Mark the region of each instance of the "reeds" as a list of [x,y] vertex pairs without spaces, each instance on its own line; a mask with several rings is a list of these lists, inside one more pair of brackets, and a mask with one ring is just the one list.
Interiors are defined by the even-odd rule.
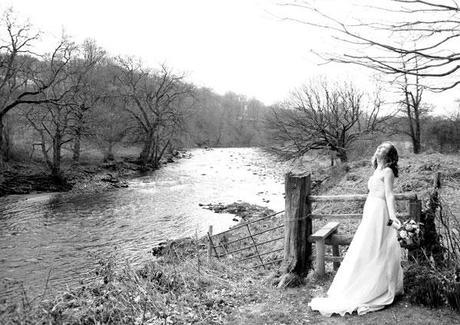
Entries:
[[222,263],[218,261],[206,262],[206,253],[200,241],[191,240],[186,247],[172,247],[162,258],[145,263],[141,268],[135,269],[127,263],[117,263],[112,259],[102,261],[97,271],[97,279],[75,288],[63,291],[51,298],[44,298],[32,305],[24,292],[22,300],[12,304],[3,304],[0,308],[0,323],[5,324],[62,324],[187,324],[191,323],[202,324],[223,324],[225,319],[236,307],[261,298],[265,289],[260,284],[260,277],[255,271],[249,270],[227,263]]

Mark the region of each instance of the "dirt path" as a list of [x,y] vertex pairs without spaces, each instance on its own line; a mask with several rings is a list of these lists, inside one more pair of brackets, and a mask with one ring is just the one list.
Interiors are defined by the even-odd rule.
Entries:
[[348,315],[344,317],[334,316],[329,318],[321,316],[318,312],[313,312],[307,307],[307,303],[311,300],[311,294],[315,295],[323,291],[323,287],[311,287],[307,285],[300,288],[282,290],[274,289],[267,295],[262,303],[255,303],[241,307],[229,317],[228,324],[249,324],[253,325],[266,324],[378,324],[426,324],[447,325],[460,324],[460,314],[445,308],[441,309],[431,309],[412,305],[403,298],[399,300],[384,310],[367,314],[362,316],[352,315]]

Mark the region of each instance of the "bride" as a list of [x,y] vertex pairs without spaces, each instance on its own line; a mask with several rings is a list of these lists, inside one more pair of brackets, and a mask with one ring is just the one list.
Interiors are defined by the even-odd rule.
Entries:
[[369,193],[363,211],[362,220],[357,230],[341,265],[327,293],[327,298],[314,298],[308,305],[314,310],[319,311],[322,315],[329,316],[335,313],[342,315],[356,311],[360,315],[381,309],[393,302],[395,295],[403,292],[403,274],[400,262],[400,248],[397,238],[396,230],[401,226],[401,222],[396,218],[393,188],[394,178],[398,176],[398,154],[394,145],[389,142],[383,142],[377,149],[372,159],[372,163],[375,170],[368,182]]

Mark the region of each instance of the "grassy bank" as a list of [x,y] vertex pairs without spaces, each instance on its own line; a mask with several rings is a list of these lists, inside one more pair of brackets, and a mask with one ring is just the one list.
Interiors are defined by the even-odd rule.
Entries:
[[323,295],[330,283],[333,275],[329,273],[326,278],[318,279],[310,277],[305,285],[284,290],[276,289],[271,282],[274,271],[255,270],[223,261],[214,261],[208,265],[204,254],[196,254],[188,250],[198,242],[190,241],[187,249],[179,247],[167,254],[160,260],[146,264],[142,269],[134,270],[124,265],[115,268],[109,262],[101,266],[100,279],[87,284],[61,293],[52,298],[30,304],[24,300],[16,305],[2,306],[0,310],[0,323],[5,324],[149,324],[393,324],[432,324],[447,325],[458,323],[460,315],[446,308],[432,309],[411,305],[404,297],[385,310],[359,317],[353,316],[325,318],[318,314],[309,310],[307,304],[313,296]]
[[[411,304],[406,296],[401,297],[392,305],[381,311],[358,317],[353,316],[325,318],[308,308],[307,304],[313,296],[324,295],[334,275],[329,264],[326,277],[320,279],[310,274],[302,286],[283,290],[276,288],[279,264],[274,263],[265,268],[257,267],[258,261],[254,258],[241,262],[236,262],[240,259],[254,256],[254,252],[248,251],[225,258],[206,260],[206,239],[194,239],[177,241],[168,245],[140,269],[133,270],[129,265],[115,265],[110,261],[103,261],[97,273],[98,280],[62,292],[51,297],[37,297],[32,304],[30,297],[16,302],[3,302],[0,308],[0,323],[34,324],[39,323],[93,324],[102,323],[143,324],[353,324],[455,324],[460,322],[460,314],[446,307],[432,309]],[[460,157],[432,154],[404,157],[401,162],[401,175],[396,182],[396,192],[416,191],[425,200],[431,187],[433,173],[440,171],[443,176],[442,196],[454,216],[458,218],[460,210],[457,202],[460,192]],[[314,168],[315,192],[323,194],[366,193],[367,177],[373,172],[365,160],[334,168]],[[212,205],[207,207],[218,212],[231,212],[246,220],[252,220],[271,215],[274,211],[251,205],[239,203],[228,206]],[[283,223],[283,214],[270,217],[250,227],[254,234]],[[346,212],[355,207],[326,205],[315,207],[325,212],[334,211]],[[342,220],[339,232],[352,232],[356,229],[357,221]],[[283,234],[282,229],[260,235],[257,240],[263,241]],[[246,228],[240,228],[222,242],[248,235]],[[265,245],[265,251],[282,248],[282,240]],[[267,255],[267,262],[282,255],[282,251]],[[325,221],[315,221],[315,229]],[[241,241],[235,249],[249,243]]]

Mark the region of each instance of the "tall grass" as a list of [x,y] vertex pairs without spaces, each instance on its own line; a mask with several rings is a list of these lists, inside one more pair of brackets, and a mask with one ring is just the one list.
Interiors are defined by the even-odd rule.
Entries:
[[14,304],[5,304],[0,307],[0,324],[25,324],[48,323],[87,324],[223,324],[226,317],[238,306],[253,301],[258,301],[262,296],[263,286],[258,285],[260,277],[256,271],[239,267],[231,264],[214,260],[208,264],[203,244],[195,239],[185,247],[170,248],[162,258],[146,263],[141,269],[134,269],[128,264],[117,265],[111,260],[102,261],[97,271],[97,279],[79,287],[63,291],[54,297],[42,300],[36,304],[30,304],[24,297]]

